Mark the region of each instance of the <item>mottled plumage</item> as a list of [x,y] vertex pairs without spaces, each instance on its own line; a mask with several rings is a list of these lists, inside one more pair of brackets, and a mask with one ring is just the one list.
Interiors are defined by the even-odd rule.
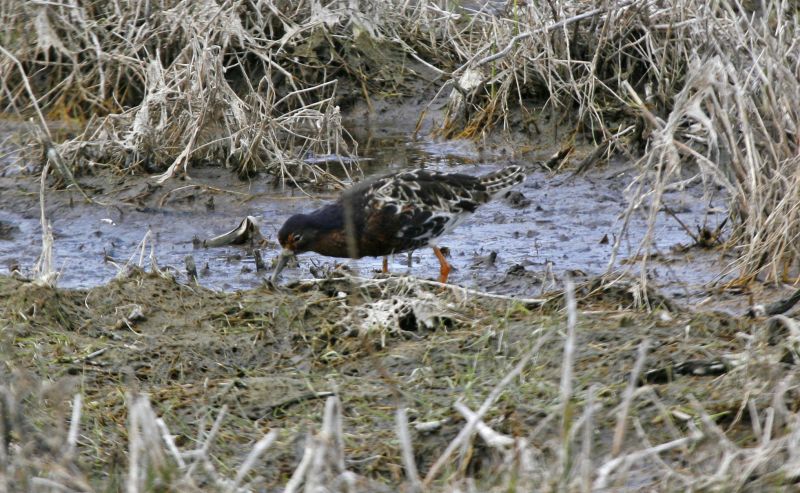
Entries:
[[363,182],[345,191],[337,201],[308,214],[298,214],[290,217],[279,231],[278,240],[285,249],[273,276],[275,280],[289,255],[312,251],[328,256],[356,258],[367,256],[381,256],[413,250],[428,245],[433,246],[441,265],[440,281],[445,282],[450,269],[440,252],[432,243],[436,238],[451,231],[466,217],[497,194],[506,190],[523,181],[524,176],[520,167],[512,166],[480,177],[464,174],[421,170],[407,171]]

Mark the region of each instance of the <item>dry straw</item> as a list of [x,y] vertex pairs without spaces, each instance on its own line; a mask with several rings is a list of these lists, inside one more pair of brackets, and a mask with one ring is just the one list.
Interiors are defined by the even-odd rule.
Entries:
[[[306,66],[293,55],[315,32],[323,32],[345,19],[346,9],[331,10],[316,2],[287,2],[279,7],[265,3],[164,1],[160,2],[27,2],[3,1],[0,5],[0,18],[3,22],[0,87],[4,109],[23,113],[31,106],[42,107],[49,116],[89,118],[82,134],[58,146],[58,151],[73,168],[109,167],[127,173],[160,171],[159,181],[187,172],[191,162],[209,161],[230,167],[245,175],[264,170],[288,181],[340,182],[326,167],[307,160],[308,156],[334,156],[327,160],[350,174],[352,163],[346,157],[354,150],[341,126],[339,111],[333,101],[337,81],[297,76]],[[18,90],[31,85],[31,91]]]

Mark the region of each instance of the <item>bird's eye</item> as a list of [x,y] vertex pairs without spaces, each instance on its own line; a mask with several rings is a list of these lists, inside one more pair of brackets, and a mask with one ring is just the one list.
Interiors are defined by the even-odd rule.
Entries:
[[298,242],[302,240],[302,235],[298,234],[295,234],[294,237],[295,242]]

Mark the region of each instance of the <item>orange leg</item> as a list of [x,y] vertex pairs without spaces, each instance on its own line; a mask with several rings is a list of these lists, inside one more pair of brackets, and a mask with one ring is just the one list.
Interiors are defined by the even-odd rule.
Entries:
[[440,263],[440,273],[439,282],[446,283],[449,274],[451,270],[451,267],[446,260],[444,256],[439,248],[434,246],[433,248],[434,252]]
[[388,257],[384,255],[383,260],[382,267],[382,271],[385,275],[386,274],[389,272],[388,269]]

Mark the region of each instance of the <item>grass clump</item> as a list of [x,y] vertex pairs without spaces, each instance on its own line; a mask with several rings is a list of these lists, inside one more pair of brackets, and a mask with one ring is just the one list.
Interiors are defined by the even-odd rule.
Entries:
[[450,21],[443,42],[457,61],[444,85],[453,87],[442,132],[447,136],[482,137],[494,126],[538,134],[539,122],[549,120],[565,130],[561,149],[571,149],[583,135],[597,148],[581,165],[581,169],[618,152],[637,163],[639,172],[630,187],[628,216],[643,207],[648,210],[650,230],[640,245],[645,264],[665,192],[701,182],[706,186],[708,198],[727,202],[731,222],[726,239],[735,256],[727,270],[746,280],[759,277],[775,281],[796,280],[800,274],[800,252],[797,248],[800,224],[797,174],[800,118],[795,102],[800,96],[797,43],[800,38],[800,13],[793,4],[781,1],[743,2],[722,0],[715,2],[690,1],[674,4],[628,1],[592,6],[582,2],[511,2],[495,7],[488,4],[470,15],[467,22]]
[[687,68],[684,82],[672,99],[673,103],[669,113],[660,115],[629,89],[630,98],[643,114],[651,131],[648,146],[639,164],[640,174],[632,185],[629,213],[641,205],[649,208],[650,230],[641,245],[646,248],[652,240],[656,214],[665,205],[663,193],[683,188],[693,182],[705,182],[708,202],[719,199],[727,202],[731,223],[727,245],[733,254],[727,271],[737,273],[742,282],[757,278],[780,282],[795,282],[800,274],[800,251],[797,246],[800,229],[798,182],[800,112],[794,102],[800,95],[800,75],[795,69],[800,61],[793,47],[800,38],[800,12],[788,4],[776,1],[762,3],[759,11],[745,16],[737,4],[722,2],[710,11],[701,13],[708,22],[703,23],[706,40],[703,51],[687,52]]
[[59,145],[59,151],[75,170],[106,166],[120,172],[163,172],[161,179],[185,173],[189,162],[203,160],[223,164],[245,175],[264,170],[285,180],[339,182],[330,171],[307,158],[326,155],[348,174],[353,164],[345,158],[355,152],[354,145],[343,130],[335,101],[337,62],[324,69],[341,45],[337,33],[360,32],[357,21],[345,15],[344,8],[328,8],[317,2],[252,3],[248,2],[127,2],[123,4],[97,1],[75,5],[21,2],[3,2],[0,14],[4,26],[0,44],[6,47],[0,60],[3,76],[0,82],[4,110],[25,114],[37,106],[48,116],[88,120],[80,136]]

